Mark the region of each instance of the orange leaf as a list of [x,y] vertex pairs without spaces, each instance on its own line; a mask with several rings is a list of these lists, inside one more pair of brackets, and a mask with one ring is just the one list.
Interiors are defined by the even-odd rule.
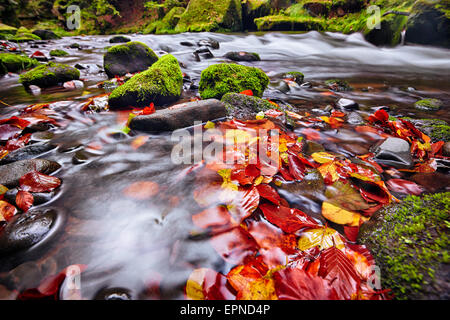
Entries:
[[27,191],[19,190],[16,196],[16,204],[20,210],[21,209],[23,212],[27,212],[32,205],[33,205],[34,199],[33,195]]
[[159,190],[159,186],[157,183],[150,181],[140,181],[132,184],[126,188],[124,189],[123,193],[128,197],[138,200],[145,200],[151,198],[157,194],[158,194]]
[[0,222],[2,222],[10,220],[17,212],[17,208],[7,202],[2,200],[0,200]]

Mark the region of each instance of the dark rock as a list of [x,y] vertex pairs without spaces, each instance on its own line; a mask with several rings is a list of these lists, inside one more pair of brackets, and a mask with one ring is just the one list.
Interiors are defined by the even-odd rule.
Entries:
[[358,237],[358,243],[367,246],[374,257],[377,265],[381,270],[381,287],[389,288],[396,299],[421,300],[430,300],[439,299],[448,300],[450,296],[450,287],[449,283],[450,267],[444,253],[448,248],[448,214],[450,210],[450,193],[441,193],[422,197],[410,196],[406,198],[399,204],[394,204],[375,213],[370,220],[362,225]]
[[308,2],[303,5],[303,8],[306,9],[311,16],[327,16],[329,11],[329,6],[328,8],[327,3],[315,1],[310,1],[312,2]]
[[32,33],[37,36],[41,38],[43,40],[53,40],[60,39],[60,37],[56,35],[53,31],[49,30],[34,30]]
[[34,210],[36,211],[31,211],[25,214],[17,215],[10,221],[8,223],[0,233],[0,254],[6,254],[27,249],[38,243],[48,234],[55,222],[57,215],[56,210]]
[[81,47],[81,45],[77,43],[72,43],[74,44],[69,45],[69,48],[76,49],[80,49]]
[[29,87],[31,85],[35,85],[42,88],[56,86],[62,83],[73,80],[78,80],[80,76],[80,71],[68,65],[51,62],[45,65],[41,65],[25,73],[20,75],[20,81],[25,87]]
[[402,32],[404,29],[408,18],[406,16],[400,15],[391,14],[386,16],[381,17],[380,28],[367,29],[365,32],[365,37],[367,41],[375,45],[380,46],[395,46],[401,43],[402,36]]
[[76,64],[75,67],[76,68],[85,72],[89,74],[97,74],[101,72],[102,72],[102,70],[98,65],[94,64]]
[[227,111],[227,115],[238,119],[250,120],[254,120],[256,116],[259,112],[269,110],[274,108],[274,105],[270,103],[266,100],[256,97],[242,94],[234,93],[229,93],[224,95],[221,101],[225,104]]
[[179,43],[181,44],[180,45],[184,46],[191,47],[195,46],[195,44],[191,42],[187,41],[183,41]]
[[46,174],[50,174],[58,170],[61,166],[57,162],[41,159],[34,159],[28,160],[19,161],[4,165],[0,166],[0,184],[1,184],[9,188],[19,186],[19,179],[26,174],[31,172],[36,171]]
[[[270,15],[273,9],[271,0],[259,0],[257,1],[253,0],[249,0],[251,1],[246,1],[242,3],[242,17],[244,30],[256,30],[257,28],[256,24],[255,24],[254,20],[258,18]],[[277,2],[280,3],[280,1]]]
[[450,142],[446,142],[443,147],[443,155],[447,157],[450,157]]
[[206,47],[202,47],[198,49],[194,52],[194,55],[198,55],[198,56],[203,58],[205,59],[209,59],[214,58],[214,57],[213,53],[209,50],[210,49]]
[[204,100],[192,102],[174,106],[167,109],[157,110],[154,114],[138,116],[132,119],[130,123],[130,129],[149,132],[158,132],[171,131],[182,128],[193,126],[195,121],[207,122],[207,121],[225,117],[227,114],[225,104],[215,99],[207,99],[209,100]]
[[224,55],[225,58],[235,61],[244,61],[248,62],[259,61],[261,60],[260,56],[256,53],[245,52],[241,51],[242,52],[229,52]]
[[410,146],[408,142],[402,139],[389,137],[375,150],[375,155],[374,159],[377,163],[398,168],[409,168],[413,165],[413,161],[412,157],[410,153]]
[[310,82],[306,82],[304,83],[303,83],[299,86],[302,88],[312,88],[312,84]]
[[410,177],[410,180],[422,186],[429,192],[435,193],[441,190],[450,188],[450,176],[439,172],[435,172],[433,173],[417,173]]
[[[56,192],[52,191],[53,192],[41,193],[32,193],[34,198],[33,205],[38,205],[43,204],[48,202],[55,196]],[[4,195],[5,200],[14,205],[15,203],[16,196],[18,192],[18,188],[14,188],[7,191]]]
[[109,78],[113,78],[115,76],[123,76],[129,73],[134,73],[146,70],[155,63],[158,59],[157,55],[145,44],[138,42],[128,42],[128,43],[111,47],[108,50],[104,57],[104,69]]
[[123,36],[116,36],[112,37],[109,41],[111,43],[127,43],[131,41],[131,39],[127,37]]
[[130,290],[123,288],[104,288],[106,289],[102,289],[95,295],[94,300],[132,300],[132,298]]
[[300,72],[294,71],[292,72],[288,72],[283,75],[283,78],[289,80],[293,81],[300,85],[302,85],[304,78],[304,74]]
[[320,144],[316,142],[308,140],[306,144],[306,153],[307,155],[311,155],[314,153],[320,152],[324,152],[325,150],[325,148]]
[[355,110],[359,109],[359,105],[354,101],[349,99],[342,98],[338,100],[337,105],[340,109],[347,110]]
[[47,152],[56,148],[56,146],[51,144],[36,144],[32,145],[29,145],[11,152],[4,158],[0,160],[0,165],[22,160],[27,160],[36,158],[42,155]]
[[206,46],[216,50],[220,48],[220,45],[218,41],[211,39],[203,39],[199,41],[198,41],[197,45],[200,46]]
[[328,87],[330,90],[337,91],[349,91],[352,89],[347,81],[340,79],[329,79],[331,80],[326,80],[325,83]]

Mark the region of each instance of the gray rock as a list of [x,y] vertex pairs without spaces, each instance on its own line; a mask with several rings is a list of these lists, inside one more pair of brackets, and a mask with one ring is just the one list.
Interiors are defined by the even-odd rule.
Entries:
[[260,56],[256,53],[244,52],[229,52],[224,55],[225,58],[235,61],[244,61],[248,62],[259,61],[261,60]]
[[202,39],[196,44],[199,46],[207,46],[212,48],[213,49],[219,49],[220,47],[220,45],[218,41],[210,39]]
[[424,99],[416,102],[414,106],[415,106],[415,108],[419,110],[430,111],[436,111],[442,108],[443,104],[443,103],[441,100],[437,99]]
[[58,170],[61,166],[57,162],[41,159],[34,159],[30,160],[17,161],[9,164],[0,166],[0,184],[1,184],[9,188],[17,187],[19,184],[19,179],[26,174],[31,172],[36,171],[46,174],[49,174]]
[[38,243],[46,236],[53,226],[57,216],[56,210],[36,210],[26,213],[28,214],[17,215],[7,224],[0,234],[0,253],[2,255],[27,249]]
[[266,100],[256,97],[242,94],[234,93],[229,93],[224,95],[221,101],[226,105],[228,117],[229,116],[239,119],[248,120],[254,120],[256,116],[259,112],[269,110],[274,108],[274,106]]
[[36,158],[41,155],[47,152],[56,148],[56,146],[51,144],[39,144],[29,145],[11,152],[4,158],[0,160],[0,164],[6,164],[22,160],[27,160]]
[[363,118],[356,112],[351,112],[348,116],[347,121],[349,124],[354,125],[361,125],[365,123]]
[[349,99],[342,98],[338,100],[337,105],[340,108],[344,110],[354,110],[359,109],[359,105],[354,101]]
[[410,146],[408,142],[402,139],[396,138],[388,138],[376,149],[374,158],[377,163],[389,166],[392,166],[396,168],[409,168],[413,165],[413,161],[412,157],[410,153]]
[[167,109],[158,110],[154,113],[150,115],[144,115],[133,118],[130,123],[130,129],[149,132],[158,132],[171,131],[182,128],[193,126],[195,121],[207,122],[206,121],[225,117],[227,113],[224,103],[215,99],[207,99],[173,106]]

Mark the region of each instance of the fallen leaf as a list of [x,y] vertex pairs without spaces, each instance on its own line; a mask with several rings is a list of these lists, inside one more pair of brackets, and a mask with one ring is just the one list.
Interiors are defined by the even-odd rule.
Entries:
[[386,184],[389,189],[394,192],[405,194],[414,195],[418,196],[424,192],[424,189],[415,183],[411,181],[400,179],[391,179],[386,182]]
[[16,196],[16,200],[15,200],[17,207],[23,211],[23,212],[27,212],[33,204],[34,200],[34,199],[33,195],[29,192],[21,190],[19,190]]
[[322,202],[322,215],[328,220],[337,224],[350,226],[355,227],[360,225],[360,221],[363,217],[358,213],[346,210],[328,202]]
[[302,233],[298,241],[298,250],[305,251],[314,247],[319,246],[319,250],[324,250],[329,248],[335,246],[340,249],[345,247],[344,241],[342,237],[336,230],[329,228],[318,228],[314,229],[308,230]]
[[34,192],[47,192],[51,191],[55,189],[61,185],[61,180],[56,177],[46,175],[36,171],[27,174],[20,178],[19,183],[20,187],[23,191]]
[[293,209],[286,207],[282,206],[278,206],[271,204],[266,203],[259,206],[263,212],[266,219],[271,223],[275,225],[285,232],[288,233],[295,233],[300,230],[304,228],[315,228],[320,225],[313,219],[303,212],[297,209]]
[[159,186],[156,182],[148,181],[140,181],[132,184],[123,190],[124,195],[130,198],[138,200],[146,200],[151,198],[157,194],[158,194],[159,190]]
[[17,212],[17,211],[16,207],[12,205],[5,201],[1,200],[0,201],[0,222],[2,222],[10,220]]

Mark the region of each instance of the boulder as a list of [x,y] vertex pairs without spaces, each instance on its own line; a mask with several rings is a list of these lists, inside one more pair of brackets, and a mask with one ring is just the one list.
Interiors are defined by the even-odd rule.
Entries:
[[407,22],[405,40],[405,42],[426,45],[432,45],[450,48],[450,25],[449,4],[448,0],[429,1],[425,0],[420,0],[415,2],[411,10],[411,14]]
[[131,41],[131,39],[127,37],[119,35],[117,36],[112,37],[109,41],[111,43],[127,43]]
[[240,52],[229,52],[224,55],[225,58],[235,61],[244,61],[249,62],[258,61],[262,60],[261,59],[258,53],[247,52],[242,51]]
[[34,159],[30,160],[26,160],[18,161],[0,166],[0,184],[10,188],[19,186],[19,179],[26,174],[31,172],[36,171],[46,174],[50,174],[58,170],[61,166],[56,162],[48,160],[42,159]]
[[113,78],[115,76],[123,76],[129,73],[134,73],[146,70],[155,63],[158,59],[157,55],[146,45],[140,42],[128,42],[128,43],[111,47],[108,50],[104,57],[104,69],[109,78]]
[[413,164],[413,160],[410,151],[410,147],[409,143],[405,140],[398,138],[389,137],[375,150],[375,155],[374,160],[378,163],[384,165],[391,166],[397,168],[403,168],[401,169],[410,168]]
[[422,197],[408,196],[402,203],[392,205],[374,214],[368,222],[364,223],[361,227],[358,239],[359,244],[366,245],[374,257],[377,265],[381,270],[381,284],[383,288],[390,289],[395,299],[422,300],[430,300],[437,299],[448,300],[450,296],[450,287],[449,283],[450,267],[445,253],[448,249],[449,244],[448,213],[450,209],[450,193],[441,193]]
[[424,99],[417,101],[414,105],[416,109],[426,111],[437,111],[442,108],[443,104],[443,103],[441,100],[437,99]]
[[237,93],[228,93],[223,96],[221,101],[225,104],[227,111],[227,115],[238,119],[249,120],[254,120],[256,116],[259,112],[269,110],[274,108],[274,105],[263,99],[257,97],[245,95]]
[[134,76],[123,85],[115,89],[111,94],[109,98],[109,105],[111,109],[116,109],[127,108],[131,106],[136,107],[142,107],[149,106],[152,102],[157,106],[163,106],[177,101],[181,96],[183,81],[182,73],[177,60],[174,56],[169,54],[162,57],[147,70]]
[[242,15],[242,8],[240,0],[191,0],[188,5],[185,12],[181,16],[179,21],[175,29],[176,32],[190,32],[213,31],[241,31],[243,26]]
[[213,98],[220,99],[227,93],[231,92],[238,93],[248,90],[252,90],[253,94],[258,97],[262,97],[264,91],[267,87],[269,82],[269,78],[261,69],[233,64],[215,64],[202,71],[199,87],[199,92],[202,98],[205,99]]
[[216,50],[220,48],[220,43],[217,41],[213,39],[202,39],[197,42],[197,45],[201,47],[209,47]]
[[56,57],[60,57],[67,56],[70,54],[66,52],[66,51],[58,49],[55,49],[50,51],[50,56]]
[[359,105],[354,100],[342,98],[338,100],[336,104],[340,109],[345,110],[355,110],[359,109]]
[[193,126],[196,121],[206,122],[210,120],[226,117],[227,113],[225,106],[225,104],[215,99],[207,99],[209,100],[204,100],[176,105],[167,109],[159,110],[150,115],[143,115],[133,118],[130,123],[130,129],[149,132],[160,132],[171,131],[182,128]]
[[50,30],[46,30],[39,29],[35,30],[31,33],[37,36],[42,40],[53,40],[60,39],[60,37]]
[[31,85],[35,85],[41,88],[44,88],[58,85],[68,81],[74,80],[78,80],[80,76],[80,72],[76,68],[63,64],[59,64],[52,62],[39,66],[31,70],[26,73],[20,75],[20,81],[25,87],[29,87]]
[[402,39],[402,33],[404,29],[408,19],[408,17],[403,15],[390,14],[381,18],[380,27],[379,29],[376,28],[370,29],[366,26],[363,32],[366,40],[371,43],[378,46],[395,46],[400,44]]
[[23,27],[22,27],[18,29],[16,35],[11,40],[11,41],[20,43],[21,42],[28,42],[33,41],[40,40],[42,39],[38,36],[32,33],[31,32],[31,31]]
[[256,24],[254,23],[254,19],[270,15],[271,11],[272,11],[271,0],[248,0],[242,3],[243,25],[244,30],[256,30]]
[[17,73],[24,70],[32,68],[40,64],[36,59],[32,59],[21,55],[9,53],[0,53],[0,75],[5,74],[9,72]]

